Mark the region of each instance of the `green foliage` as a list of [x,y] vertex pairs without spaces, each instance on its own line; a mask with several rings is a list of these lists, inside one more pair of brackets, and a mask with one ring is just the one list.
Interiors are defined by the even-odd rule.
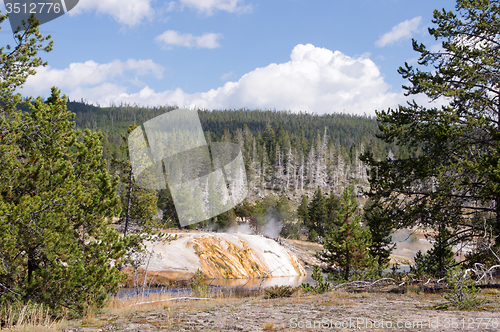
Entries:
[[44,102],[39,98],[33,103],[29,113],[10,114],[17,120],[10,121],[3,117],[2,131],[8,135],[2,137],[0,148],[10,153],[4,154],[0,170],[0,227],[2,235],[0,239],[0,253],[3,264],[0,274],[0,283],[4,285],[0,291],[0,302],[16,300],[44,303],[56,310],[66,307],[80,314],[87,307],[98,307],[103,305],[108,293],[115,292],[123,276],[112,264],[112,260],[118,260],[123,256],[125,243],[110,226],[112,217],[118,212],[118,198],[115,194],[119,179],[112,179],[106,169],[101,157],[100,134],[88,131],[83,132],[72,130],[72,113],[65,111],[65,97],[60,98],[59,91],[53,88],[51,97]]
[[209,297],[210,293],[210,286],[207,285],[204,281],[203,276],[203,272],[199,269],[198,269],[195,274],[192,278],[191,287],[190,285],[191,291],[191,295],[194,297],[198,297],[205,298]]
[[227,229],[232,226],[236,225],[236,215],[233,209],[231,209],[215,217],[216,221],[216,229],[220,229],[222,230]]
[[[111,263],[123,256],[125,243],[110,226],[112,218],[118,212],[117,179],[112,179],[106,169],[100,144],[101,135],[87,130],[83,132],[74,130],[72,119],[74,115],[66,110],[66,98],[54,87],[48,99],[25,100],[24,104],[27,109],[24,113],[15,107],[21,100],[20,94],[13,94],[40,65],[45,65],[36,55],[39,50],[50,51],[53,42],[43,45],[48,40],[39,33],[37,21],[30,17],[27,29],[15,36],[17,46],[5,53],[4,48],[0,48],[1,70],[0,95],[0,219],[0,259],[2,263],[0,270],[0,307],[15,303],[38,303],[47,306],[54,312],[66,308],[80,314],[88,308],[103,306],[107,294],[115,292],[123,276]],[[1,15],[0,22],[4,21],[7,16]]]
[[[129,158],[128,137],[122,136],[122,144],[121,148],[126,159],[113,159],[113,165],[118,177],[120,178],[122,212],[118,224],[123,225],[123,235],[128,241],[126,255],[119,262],[120,269],[124,265],[133,266],[137,273],[138,268],[150,254],[144,245],[145,241],[170,241],[175,238],[161,231],[161,229],[166,226],[159,220],[153,219],[157,213],[158,191],[141,188],[135,184],[135,180],[132,173],[132,166]],[[131,125],[128,130],[129,135],[137,126]]]
[[370,152],[364,153],[363,160],[372,166],[370,178],[371,190],[370,196],[378,198],[391,210],[389,217],[400,227],[415,226],[434,227],[443,223],[452,233],[452,243],[483,237],[486,232],[492,231],[494,237],[500,234],[500,127],[498,123],[498,99],[500,88],[498,77],[500,72],[498,33],[500,29],[500,8],[498,0],[457,0],[454,12],[443,9],[434,11],[433,27],[428,32],[441,42],[442,50],[434,51],[414,40],[413,48],[419,55],[418,66],[414,67],[407,64],[399,68],[399,73],[410,82],[405,88],[408,95],[424,94],[431,100],[442,99],[446,104],[440,107],[428,108],[413,102],[395,109],[376,112],[383,141],[406,148],[409,155],[403,158],[378,160]]
[[411,271],[418,276],[429,276],[440,277],[444,276],[445,272],[443,269],[443,264],[447,267],[455,263],[454,256],[453,252],[450,247],[440,248],[438,249],[434,247],[426,253],[422,253],[419,249],[414,258],[415,264],[416,265],[411,267]]
[[[25,30],[14,34],[14,38],[16,46],[12,47],[9,45],[0,48],[0,72],[2,79],[0,82],[1,115],[13,115],[16,111],[16,105],[22,101],[20,93],[16,93],[16,90],[24,84],[29,75],[34,75],[36,72],[35,68],[48,65],[41,58],[37,57],[38,51],[43,51],[48,52],[52,50],[53,42],[50,35],[43,37],[38,28],[39,22],[31,16],[28,20]],[[0,15],[0,25],[8,18],[8,14]]]
[[257,201],[253,209],[254,213],[254,217],[256,218],[257,223],[256,228],[260,231],[268,222],[273,221],[279,221],[281,216],[281,211],[278,210],[278,201],[275,195],[268,195],[262,199]]
[[[124,235],[126,236],[132,225],[140,228],[140,230],[153,224],[153,218],[157,212],[158,193],[154,190],[144,189],[139,187],[135,184],[135,180],[132,174],[132,168],[129,154],[128,143],[128,137],[122,136],[123,143],[121,147],[125,159],[114,159],[113,162],[117,174],[120,178],[121,199],[122,211],[119,223],[125,226]],[[132,124],[127,131],[129,135],[137,126]]]
[[390,255],[396,244],[391,245],[392,239],[391,235],[394,226],[392,220],[388,218],[382,206],[379,201],[369,200],[365,205],[363,219],[370,232],[371,238],[371,244],[369,248],[370,255],[374,258],[376,264],[379,266],[380,272],[387,267],[390,260]]
[[302,283],[301,286],[304,291],[308,292],[312,292],[317,294],[327,292],[331,290],[332,290],[332,284],[324,279],[321,268],[317,265],[316,264],[313,268],[312,279],[317,283],[313,286],[312,286],[308,283]]
[[[472,251],[465,254],[466,259],[462,265],[467,268],[473,268],[476,263],[482,264],[486,266],[491,266],[495,265],[499,263],[498,259],[500,251],[500,246],[485,247],[487,248],[482,247],[476,248]],[[491,253],[495,253],[494,255]]]
[[471,279],[469,275],[459,267],[447,270],[445,279],[448,285],[448,292],[444,293],[443,297],[452,303],[457,309],[466,310],[476,309],[481,306],[481,302],[478,298],[479,289],[476,285],[475,281]]
[[309,204],[308,197],[305,193],[303,196],[302,194],[301,202],[297,209],[297,215],[304,225],[309,225],[309,214],[308,210]]
[[281,237],[299,240],[302,233],[302,229],[300,224],[296,222],[287,222],[289,223],[282,224],[282,228],[280,234]]
[[325,197],[322,192],[320,187],[317,187],[316,191],[309,205],[308,210],[308,225],[307,225],[310,230],[315,230],[319,236],[324,236],[328,223],[329,216],[328,215],[328,210],[327,201]]
[[264,298],[267,299],[271,299],[287,297],[291,297],[295,290],[293,287],[289,286],[272,286],[274,287],[266,288],[265,291]]
[[158,190],[157,206],[162,212],[162,221],[163,227],[168,228],[176,228],[174,227],[180,228],[180,224],[177,215],[174,203],[169,188],[166,189]]
[[331,227],[323,240],[324,251],[318,257],[330,266],[341,270],[345,280],[349,280],[351,272],[365,269],[373,264],[373,259],[370,257],[368,249],[371,244],[371,240],[369,232],[361,227],[360,222],[362,217],[359,213],[357,200],[353,196],[350,188],[345,188],[338,209],[335,213],[335,218],[332,223]]
[[[125,276],[118,269],[131,249],[140,247],[144,238],[128,236],[122,238],[110,225],[114,216],[120,214],[120,200],[117,194],[119,178],[112,178],[108,172],[109,166],[103,157],[101,142],[104,136],[97,132],[74,130],[74,114],[66,110],[67,101],[54,86],[48,100],[27,98],[22,111],[15,106],[22,98],[13,92],[24,83],[28,75],[34,74],[34,68],[43,64],[39,58],[35,58],[38,50],[50,51],[52,43],[42,46],[46,40],[38,33],[38,22],[30,18],[30,26],[20,34],[15,36],[17,46],[8,54],[1,48],[0,137],[0,242],[0,307],[14,303],[36,303],[49,307],[52,313],[70,310],[71,314],[80,314],[103,306],[109,294],[115,293]],[[151,216],[153,208],[133,210],[130,215]],[[140,203],[138,208],[148,205],[149,196],[131,196]],[[7,16],[0,16],[0,21],[4,21]],[[156,200],[152,205],[156,212]]]
[[432,248],[426,253],[422,253],[419,249],[414,258],[415,266],[411,267],[412,272],[420,276],[444,277],[448,269],[456,263],[451,245],[448,241],[451,236],[450,231],[446,229],[446,227],[442,226],[435,237],[435,241]]
[[[292,195],[313,194],[319,183],[323,183],[322,191],[331,191],[345,179],[352,176],[357,178],[359,173],[352,166],[350,174],[343,173],[346,165],[360,164],[357,157],[364,146],[369,146],[378,158],[384,158],[390,150],[390,146],[376,139],[375,135],[378,131],[375,119],[350,115],[336,114],[317,116],[306,114],[293,114],[285,112],[254,111],[246,110],[198,111],[207,142],[223,141],[236,143],[241,147],[248,178],[251,199],[261,198],[271,193],[279,194],[283,189],[290,198]],[[105,158],[125,159],[122,151],[118,147],[121,142],[120,134],[125,134],[130,123],[142,123],[171,110],[171,107],[143,108],[122,105],[106,108],[97,107],[80,102],[70,102],[67,107],[76,113],[75,121],[77,128],[88,128],[105,133],[103,141]],[[323,170],[320,175],[315,173],[318,163]],[[327,128],[328,136],[324,137],[323,128]]]
[[277,220],[278,220],[282,223],[287,223],[293,220],[293,214],[289,199],[283,190],[280,194],[276,203]]
[[233,208],[235,215],[243,220],[244,219],[248,220],[253,216],[254,212],[254,206],[249,202],[248,198],[247,198]]
[[314,242],[317,243],[318,241],[318,232],[317,234],[316,230],[313,229],[309,231],[307,240],[310,242]]

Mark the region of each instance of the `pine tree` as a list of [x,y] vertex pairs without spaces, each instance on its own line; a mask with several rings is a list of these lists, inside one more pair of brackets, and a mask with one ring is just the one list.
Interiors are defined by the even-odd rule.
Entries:
[[308,222],[309,223],[308,227],[311,231],[313,230],[320,236],[324,236],[328,223],[328,209],[326,199],[322,192],[320,187],[318,187],[309,205],[308,209],[308,213],[309,217]]
[[[4,48],[0,49],[0,153],[0,248],[0,306],[15,301],[44,303],[56,311],[64,307],[80,313],[87,307],[99,307],[103,304],[108,294],[116,291],[122,275],[112,264],[112,260],[119,260],[124,254],[124,243],[110,225],[113,216],[118,212],[117,179],[111,178],[102,159],[101,136],[88,130],[81,132],[73,129],[73,113],[66,111],[66,98],[59,95],[59,91],[53,87],[50,97],[44,102],[41,98],[27,100],[24,104],[30,108],[25,113],[16,108],[22,97],[14,92],[24,84],[27,77],[35,73],[35,68],[46,64],[36,57],[39,50],[51,51],[52,43],[44,44],[50,37],[44,38],[38,31],[38,23],[34,18],[30,18],[26,29],[15,36],[17,46],[13,48],[7,47],[8,53],[4,53]],[[0,15],[0,22],[6,21],[7,15]]]
[[[442,42],[442,50],[434,51],[413,40],[413,49],[419,53],[419,67],[415,68],[407,64],[399,69],[399,73],[410,82],[405,88],[408,95],[425,94],[431,101],[440,98],[445,102],[445,106],[429,108],[413,102],[395,109],[377,113],[383,140],[390,143],[394,142],[407,153],[402,157],[397,153],[380,162],[369,152],[362,157],[373,169],[370,180],[372,197],[380,197],[384,204],[392,209],[391,218],[401,226],[414,226],[417,222],[422,226],[434,227],[443,222],[455,238],[452,242],[468,240],[485,236],[491,228],[497,243],[500,247],[500,162],[500,102],[500,71],[498,33],[500,29],[500,0],[457,0],[455,12],[435,9],[433,22],[435,26],[428,30],[431,35]],[[448,213],[444,219],[441,213],[444,208]]]
[[83,132],[73,130],[72,113],[66,110],[66,99],[59,96],[59,91],[53,88],[51,96],[45,102],[40,98],[33,102],[28,113],[17,112],[9,114],[15,121],[2,116],[2,137],[1,148],[5,152],[0,169],[1,196],[0,203],[0,254],[3,268],[0,274],[0,302],[16,300],[44,303],[57,310],[65,306],[80,314],[87,306],[96,307],[102,306],[108,294],[116,291],[123,276],[111,262],[120,260],[124,253],[124,243],[110,225],[112,218],[118,211],[119,200],[116,194],[118,179],[112,179],[106,169],[100,144],[101,135],[87,130]]
[[371,243],[370,235],[368,231],[361,227],[360,222],[362,218],[358,210],[358,204],[350,188],[345,188],[338,209],[335,214],[335,218],[323,241],[324,250],[319,258],[331,267],[340,269],[344,279],[348,280],[352,272],[361,270],[371,265],[373,262],[369,254],[369,247]]
[[158,195],[157,202],[157,206],[162,212],[162,223],[163,227],[170,228],[176,227],[179,228],[181,227],[178,219],[175,207],[172,196],[167,185],[167,189],[163,189],[159,190]]
[[297,215],[304,225],[308,225],[309,223],[309,217],[308,208],[309,204],[308,197],[305,193],[302,197],[301,202],[297,209]]
[[[135,185],[129,153],[128,144],[128,137],[122,135],[123,144],[122,147],[125,156],[124,160],[113,159],[113,163],[121,179],[122,191],[121,197],[122,209],[122,214],[119,223],[124,226],[123,234],[125,238],[130,231],[130,228],[133,224],[139,228],[135,231],[143,231],[145,228],[152,227],[154,223],[153,218],[157,212],[157,208],[158,194],[156,190],[145,189]],[[128,128],[128,135],[138,126],[134,124]]]
[[396,244],[391,245],[392,239],[391,233],[392,233],[394,226],[392,221],[385,212],[379,201],[369,200],[365,205],[363,219],[370,232],[371,238],[371,244],[369,248],[369,251],[379,269],[379,272],[386,268],[390,260],[390,255]]
[[276,203],[276,207],[278,218],[277,218],[279,222],[283,223],[287,223],[291,221],[292,219],[292,209],[288,198],[284,191],[281,191],[281,192]]

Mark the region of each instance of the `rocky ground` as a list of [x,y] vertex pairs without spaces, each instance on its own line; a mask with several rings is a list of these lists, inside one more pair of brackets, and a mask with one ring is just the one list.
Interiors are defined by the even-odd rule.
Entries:
[[261,296],[250,298],[231,299],[223,298],[187,302],[177,301],[166,301],[145,305],[127,305],[123,307],[108,308],[104,313],[79,321],[70,322],[66,331],[79,332],[116,331],[328,331],[466,331],[500,331],[500,293],[496,290],[483,290],[481,295],[484,305],[481,310],[471,311],[457,311],[452,308],[442,309],[446,301],[438,294],[427,294],[412,292],[404,294],[382,293],[357,293],[335,292],[319,295],[304,294],[300,291],[289,298],[265,299]]
[[[483,304],[481,310],[467,311],[460,311],[447,303],[440,294],[426,294],[410,288],[403,295],[388,292],[364,293],[333,292],[319,295],[306,294],[299,290],[291,298],[265,299],[262,295],[243,298],[212,297],[208,300],[176,300],[160,298],[117,300],[109,305],[103,312],[89,316],[81,320],[68,321],[62,330],[75,332],[122,331],[325,331],[445,331],[449,332],[462,331],[500,331],[500,291],[483,289],[480,294]],[[319,263],[314,254],[322,250],[322,245],[296,240],[285,240],[285,244],[307,268]],[[399,244],[400,250],[417,250],[413,247],[419,241],[416,237],[413,241],[402,240]],[[401,265],[407,264],[403,251],[401,256],[394,255],[393,260]],[[139,302],[153,302],[146,304],[136,304]]]

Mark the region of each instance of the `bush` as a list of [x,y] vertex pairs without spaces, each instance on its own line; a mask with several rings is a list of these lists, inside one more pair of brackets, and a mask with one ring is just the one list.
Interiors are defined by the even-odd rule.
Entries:
[[312,229],[309,233],[307,241],[308,240],[310,242],[318,242],[318,232],[317,234],[316,230]]
[[478,308],[481,304],[480,300],[476,297],[480,289],[476,285],[475,281],[460,268],[458,267],[448,270],[445,279],[448,284],[449,289],[447,293],[443,294],[443,297],[451,302],[455,306],[462,310],[469,310]]
[[287,222],[289,223],[284,223],[280,233],[280,236],[284,238],[288,238],[293,239],[300,240],[301,231],[301,227],[299,223]]
[[199,269],[198,269],[195,274],[192,278],[191,289],[193,298],[194,297],[200,297],[205,298],[209,296],[210,294],[210,286],[207,285],[203,280],[203,272]]
[[312,286],[308,283],[302,283],[302,285],[301,286],[303,290],[307,292],[322,293],[332,290],[332,286],[333,287],[331,283],[327,281],[325,281],[321,273],[322,272],[321,268],[317,265],[316,264],[313,268],[313,270],[312,279],[316,281],[316,285]]
[[422,253],[419,249],[414,258],[415,264],[416,265],[411,267],[411,272],[417,275],[417,277],[429,276],[438,277],[444,277],[446,273],[446,269],[451,266],[455,263],[454,256],[452,249],[448,246],[445,247],[434,247],[426,253]]
[[265,289],[265,293],[264,298],[269,299],[279,298],[286,297],[291,297],[291,296],[295,290],[296,289],[290,286],[273,286],[273,287]]

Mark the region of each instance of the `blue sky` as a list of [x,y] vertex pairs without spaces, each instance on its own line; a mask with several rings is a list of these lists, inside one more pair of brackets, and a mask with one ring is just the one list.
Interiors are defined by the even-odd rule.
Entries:
[[[50,64],[30,78],[21,92],[25,95],[48,96],[51,86],[57,86],[74,101],[82,99],[104,106],[123,103],[154,106],[173,105],[211,109],[254,108],[313,112],[319,114],[338,112],[373,115],[375,110],[388,109],[406,101],[401,86],[405,82],[396,71],[406,61],[415,65],[417,57],[411,46],[411,37],[437,50],[440,42],[428,35],[427,28],[432,25],[432,11],[437,8],[454,9],[455,1],[365,0],[338,1],[334,0],[179,0],[172,1],[134,0],[81,0],[70,13],[40,27],[42,34],[51,34],[54,41],[54,51],[40,56]],[[0,36],[0,45],[12,44],[13,40],[9,25],[4,22]]]

